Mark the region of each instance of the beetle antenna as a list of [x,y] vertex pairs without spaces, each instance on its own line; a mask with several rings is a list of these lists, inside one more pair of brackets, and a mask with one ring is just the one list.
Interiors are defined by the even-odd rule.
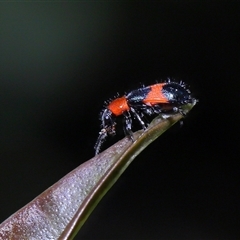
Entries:
[[107,131],[104,127],[99,133],[99,136],[94,147],[95,153],[95,157],[98,153],[99,155],[100,149],[107,136]]

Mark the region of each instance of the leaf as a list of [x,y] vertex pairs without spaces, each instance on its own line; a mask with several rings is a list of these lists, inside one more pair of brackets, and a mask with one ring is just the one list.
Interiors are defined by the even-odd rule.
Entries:
[[[9,239],[13,240],[26,239],[73,239],[92,211],[101,199],[120,176],[137,155],[160,135],[183,117],[180,113],[172,115],[161,115],[154,119],[145,131],[141,130],[134,133],[134,137],[135,141],[133,143],[127,136],[106,150],[78,167],[69,173],[25,206],[11,216],[0,225],[0,239]],[[183,110],[187,113],[196,103],[185,105]]]

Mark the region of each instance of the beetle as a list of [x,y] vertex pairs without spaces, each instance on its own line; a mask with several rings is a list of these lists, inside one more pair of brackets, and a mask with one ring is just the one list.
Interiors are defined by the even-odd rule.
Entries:
[[101,146],[108,136],[112,136],[116,135],[116,118],[123,116],[123,128],[125,135],[129,135],[133,141],[132,126],[132,118],[137,119],[141,126],[144,131],[147,127],[147,124],[144,122],[143,117],[145,115],[149,115],[165,113],[180,113],[184,116],[184,112],[181,107],[186,104],[191,103],[196,100],[191,96],[191,93],[184,82],[175,82],[168,80],[167,82],[159,83],[154,84],[149,86],[143,86],[140,88],[133,90],[126,94],[122,96],[109,101],[104,107],[104,108],[100,115],[101,125],[101,130],[98,138],[94,148],[95,150],[95,155],[97,155],[100,151]]

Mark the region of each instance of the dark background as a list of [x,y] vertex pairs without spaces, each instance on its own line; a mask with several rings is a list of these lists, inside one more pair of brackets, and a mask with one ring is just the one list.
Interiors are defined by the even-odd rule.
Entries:
[[139,87],[140,83],[151,84],[168,77],[178,80],[183,80],[190,85],[193,93],[200,101],[187,117],[182,128],[176,125],[141,153],[102,200],[75,239],[240,239],[239,228],[239,111],[240,67],[239,40],[239,3],[231,1],[162,1],[134,3],[120,2],[70,2],[0,3],[0,135],[0,206],[0,223],[70,171],[93,156],[93,148],[99,129],[98,115],[104,101],[116,94]]

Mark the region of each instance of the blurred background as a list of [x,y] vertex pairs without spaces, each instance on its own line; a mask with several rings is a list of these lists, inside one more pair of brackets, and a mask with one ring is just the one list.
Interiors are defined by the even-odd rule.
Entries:
[[[42,2],[0,3],[0,185],[0,223],[70,171],[94,155],[93,149],[99,130],[99,115],[104,101],[114,96],[139,87],[141,83],[148,85],[169,77],[178,81],[182,80],[189,84],[194,96],[201,99],[184,121],[183,127],[176,125],[157,140],[139,155],[99,204],[81,230],[75,239],[240,239],[239,230],[239,153],[239,70],[240,59],[239,44],[239,3],[232,1],[195,1],[123,2]],[[122,134],[105,144],[105,148],[121,138]]]

